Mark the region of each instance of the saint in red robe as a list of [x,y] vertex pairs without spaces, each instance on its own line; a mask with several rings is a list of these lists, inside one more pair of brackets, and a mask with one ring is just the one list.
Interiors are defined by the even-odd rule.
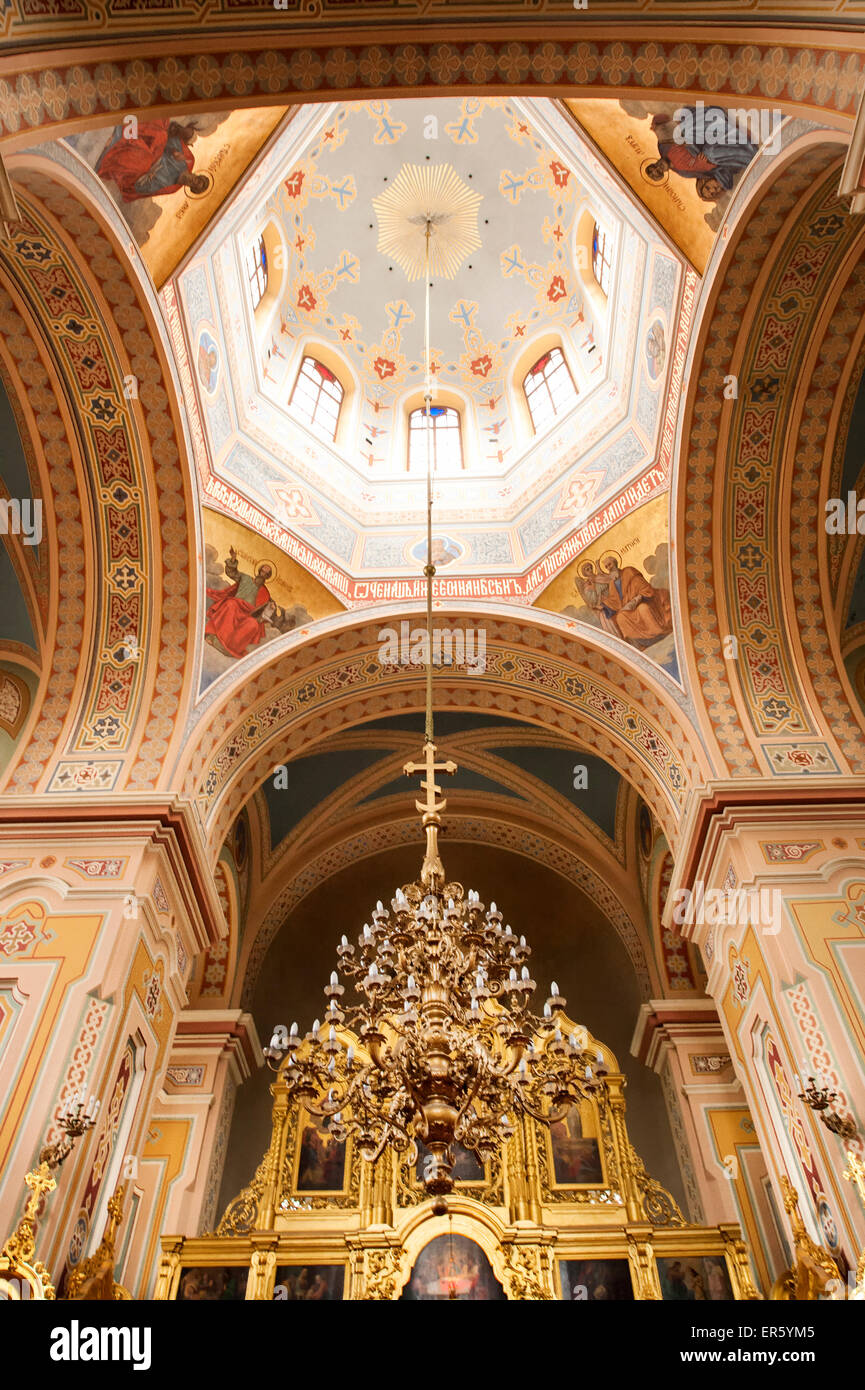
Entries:
[[[205,631],[205,637],[212,640],[228,654],[237,658],[245,656],[250,649],[259,644],[265,634],[265,623],[256,614],[272,600],[266,585],[258,585],[246,575],[241,575],[237,582],[225,589],[207,589],[206,593],[213,601],[209,611]],[[242,589],[248,595],[244,598],[238,592]]]
[[137,138],[128,139],[121,131],[104,151],[95,168],[100,177],[112,179],[118,186],[125,201],[174,193],[182,187],[181,177],[192,172],[195,158],[175,122],[167,120],[139,121]]

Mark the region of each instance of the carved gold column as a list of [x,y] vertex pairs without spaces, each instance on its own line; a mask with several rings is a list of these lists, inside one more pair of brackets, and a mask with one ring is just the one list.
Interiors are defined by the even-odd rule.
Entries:
[[748,1249],[741,1235],[741,1231],[737,1223],[724,1223],[719,1226],[729,1258],[728,1265],[731,1269],[731,1281],[735,1298],[742,1300],[762,1300],[762,1296],[753,1283]]
[[273,1279],[277,1262],[277,1247],[278,1237],[274,1235],[253,1233],[251,1237],[253,1252],[251,1257],[249,1277],[246,1296],[247,1300],[266,1300],[271,1297]]
[[274,1101],[272,1113],[272,1135],[270,1145],[264,1161],[263,1186],[258,1206],[256,1225],[259,1230],[273,1230],[276,1205],[280,1195],[286,1153],[289,1106],[286,1083],[280,1075],[270,1088]]
[[525,1178],[525,1151],[523,1133],[526,1122],[523,1118],[515,1127],[515,1132],[503,1147],[504,1167],[504,1188],[510,1223],[514,1224],[519,1221],[526,1219],[527,1197]]
[[535,1225],[541,1225],[540,1183],[534,1125],[528,1118],[524,1117],[516,1126],[508,1161],[508,1179],[510,1196],[510,1218],[512,1223],[530,1222]]
[[369,1212],[369,1220],[364,1224],[389,1226],[393,1226],[393,1194],[394,1180],[393,1165],[396,1155],[387,1148],[373,1165]]
[[160,1241],[162,1252],[154,1295],[154,1300],[163,1300],[171,1297],[175,1277],[180,1265],[181,1254],[184,1242],[184,1237],[168,1236],[163,1236]]
[[629,1260],[637,1299],[643,1301],[662,1301],[662,1295],[651,1240],[654,1228],[648,1223],[640,1223],[626,1227]]
[[624,1077],[620,1074],[612,1074],[606,1078],[609,1111],[611,1116],[611,1131],[620,1183],[627,1216],[630,1222],[640,1222],[644,1216],[639,1189],[631,1157],[631,1147],[628,1141],[625,1127]]

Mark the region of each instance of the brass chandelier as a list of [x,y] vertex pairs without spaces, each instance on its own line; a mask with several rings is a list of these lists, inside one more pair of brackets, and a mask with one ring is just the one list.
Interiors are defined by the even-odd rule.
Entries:
[[[397,889],[388,910],[380,900],[353,945],[345,934],[337,948],[338,964],[325,988],[326,1012],[302,1038],[296,1025],[278,1025],[264,1054],[269,1067],[284,1079],[288,1099],[321,1120],[335,1140],[354,1138],[366,1160],[375,1161],[389,1146],[416,1159],[418,1141],[429,1151],[423,1170],[425,1191],[439,1200],[453,1188],[454,1144],[472,1151],[482,1163],[512,1134],[521,1111],[548,1125],[563,1118],[571,1106],[603,1086],[603,1056],[586,1050],[587,1034],[562,1034],[564,1002],[554,981],[540,1017],[528,1007],[536,989],[528,964],[531,948],[506,925],[494,901],[487,909],[477,893],[447,880],[437,844],[445,805],[435,774],[454,774],[456,763],[436,761],[432,698],[432,498],[430,438],[432,391],[429,358],[429,280],[432,238],[447,239],[447,268],[437,259],[439,273],[453,273],[474,244],[458,177],[449,169],[446,177],[408,181],[408,193],[400,209],[389,208],[380,248],[414,253],[426,282],[425,330],[427,441],[427,625],[426,728],[422,762],[405,764],[405,774],[423,773],[424,800],[415,801],[426,836],[426,851],[418,881]],[[455,199],[453,219],[462,219],[463,254],[441,190]],[[341,978],[352,984],[357,1002],[349,1002]],[[416,278],[405,258],[400,261],[410,278]]]

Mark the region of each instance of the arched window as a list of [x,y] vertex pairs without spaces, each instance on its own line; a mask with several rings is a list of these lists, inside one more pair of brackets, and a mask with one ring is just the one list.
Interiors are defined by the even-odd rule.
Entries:
[[266,290],[268,279],[267,253],[265,243],[264,236],[260,235],[250,246],[247,253],[247,272],[253,311],[257,308]]
[[429,426],[431,441],[431,454],[433,467],[443,470],[457,470],[463,466],[460,413],[453,407],[431,406],[428,425],[425,406],[412,410],[409,416],[408,466],[410,470],[426,468],[426,434]]
[[595,222],[593,230],[592,243],[592,268],[594,276],[601,289],[605,295],[609,293],[609,286],[611,266],[611,238],[602,224]]
[[297,417],[323,438],[330,441],[335,439],[341,406],[344,396],[344,389],[338,378],[323,364],[311,356],[305,356],[302,361],[290,400],[290,405]]
[[524,380],[523,385],[535,433],[541,433],[554,418],[567,412],[577,399],[577,391],[569,368],[561,348],[555,347],[542,355],[529,370]]

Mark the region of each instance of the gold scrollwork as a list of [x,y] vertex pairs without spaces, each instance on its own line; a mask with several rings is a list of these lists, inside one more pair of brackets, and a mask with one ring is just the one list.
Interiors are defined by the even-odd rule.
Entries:
[[656,1226],[666,1226],[683,1227],[689,1225],[674,1198],[660,1183],[649,1175],[642,1160],[636,1152],[632,1145],[628,1143],[628,1158],[634,1180],[642,1197],[642,1204],[646,1218]]
[[217,1236],[245,1235],[254,1227],[266,1179],[268,1154],[259,1165],[251,1182],[234,1198],[228,1204],[215,1232]]
[[402,1251],[396,1247],[366,1250],[364,1264],[365,1286],[361,1297],[368,1300],[388,1301],[397,1299],[399,1291],[399,1276],[401,1271]]
[[550,1250],[544,1246],[510,1243],[504,1246],[505,1260],[505,1287],[509,1300],[551,1301],[555,1297],[552,1287],[552,1263]]

